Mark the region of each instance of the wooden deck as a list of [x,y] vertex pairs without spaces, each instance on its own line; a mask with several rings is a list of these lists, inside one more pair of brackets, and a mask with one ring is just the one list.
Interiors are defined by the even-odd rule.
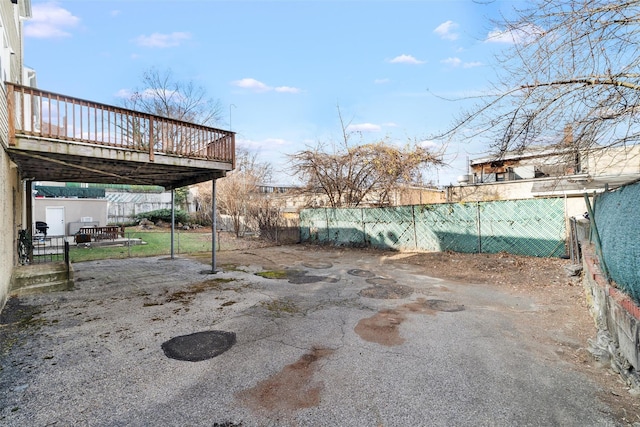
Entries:
[[159,185],[169,189],[222,177],[235,166],[235,136],[233,132],[125,109],[45,91],[35,88],[7,83],[9,138],[7,151],[19,168],[23,178],[45,181]]

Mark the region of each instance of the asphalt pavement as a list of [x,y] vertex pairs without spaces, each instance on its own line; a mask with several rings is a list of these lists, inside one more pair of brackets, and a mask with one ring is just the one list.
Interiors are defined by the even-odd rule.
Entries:
[[526,321],[542,308],[525,295],[510,295],[487,286],[448,282],[421,274],[413,265],[384,265],[376,252],[315,251],[289,246],[264,254],[254,249],[255,261],[225,266],[216,274],[208,274],[209,267],[193,259],[159,257],[74,263],[76,286],[72,291],[21,297],[19,303],[39,311],[0,358],[0,425],[8,426],[415,426],[618,426],[597,385],[557,355],[551,344],[531,341]]

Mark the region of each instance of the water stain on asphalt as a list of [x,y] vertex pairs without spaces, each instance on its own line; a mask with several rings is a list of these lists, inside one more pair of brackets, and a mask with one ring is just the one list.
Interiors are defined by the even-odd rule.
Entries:
[[361,338],[367,341],[376,343],[387,346],[395,346],[401,344],[406,340],[400,336],[399,330],[399,326],[406,318],[406,314],[399,310],[388,309],[382,310],[373,316],[359,321],[354,330]]
[[297,361],[284,367],[281,371],[262,381],[252,388],[237,393],[236,398],[254,411],[266,410],[271,411],[289,411],[318,406],[320,402],[320,394],[324,387],[323,382],[313,381],[313,375],[318,369],[320,360],[331,355],[335,350],[323,348],[312,348],[310,352],[305,354]]
[[443,300],[429,300],[421,298],[413,302],[405,304],[395,309],[385,309],[368,318],[361,319],[353,330],[364,340],[386,346],[393,346],[400,345],[406,341],[401,337],[399,327],[407,318],[407,314],[412,313],[416,314],[435,315],[438,311],[451,312],[455,312],[464,310],[464,306]]

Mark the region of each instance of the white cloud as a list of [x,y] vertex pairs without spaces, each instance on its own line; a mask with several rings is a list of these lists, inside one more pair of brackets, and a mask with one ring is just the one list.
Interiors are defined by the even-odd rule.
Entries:
[[251,90],[257,92],[265,92],[270,90],[271,88],[265,84],[255,79],[251,78],[243,78],[243,79],[232,82],[233,85],[242,88]]
[[284,86],[279,86],[281,87],[277,87],[274,89],[276,92],[285,93],[292,93],[297,94],[295,93],[300,93],[300,89],[299,88]]
[[111,16],[114,17],[118,16],[122,13],[121,12],[120,10],[112,10],[110,13]]
[[395,63],[414,64],[422,64],[426,62],[426,61],[419,60],[414,57],[411,55],[402,54],[388,61],[391,63]]
[[154,33],[150,35],[142,35],[133,40],[138,45],[143,47],[160,48],[175,47],[180,45],[184,41],[191,39],[191,34],[187,32],[175,32],[168,34]]
[[480,62],[463,62],[460,58],[456,57],[450,57],[445,59],[440,61],[440,62],[453,68],[456,68],[461,67],[466,69],[478,67],[484,65]]
[[431,140],[426,140],[419,142],[418,145],[423,148],[432,150],[441,148],[441,145]]
[[288,141],[284,139],[280,138],[268,138],[261,140],[256,140],[240,138],[236,138],[236,144],[240,147],[256,152],[261,152],[266,149],[268,151],[272,151],[276,147],[282,147],[290,145]]
[[443,40],[449,40],[453,41],[459,39],[459,34],[454,31],[458,28],[458,24],[450,20],[448,20],[435,28],[433,32],[440,36]]
[[54,2],[49,2],[32,5],[32,18],[26,22],[24,31],[26,37],[41,38],[59,38],[72,36],[67,30],[74,28],[79,24],[80,19],[67,10],[59,6]]
[[359,132],[378,132],[381,130],[381,126],[369,123],[363,123],[359,124],[355,124],[347,126],[346,130],[348,131]]
[[516,28],[503,30],[496,28],[489,32],[485,41],[489,43],[497,43],[516,44],[529,42],[543,34],[544,30],[539,27],[532,25],[527,25],[520,28]]
[[280,93],[289,93],[296,94],[302,92],[299,88],[287,86],[279,86],[274,88],[260,81],[253,78],[245,78],[231,82],[232,85],[255,92],[265,92],[274,91]]
[[386,78],[383,78],[379,79],[375,79],[374,82],[376,84],[386,84],[390,82],[390,79]]
[[121,89],[114,95],[118,98],[128,99],[131,98],[131,97],[133,93],[128,89]]
[[442,63],[448,65],[452,67],[458,67],[462,65],[462,61],[460,58],[454,57],[450,57],[440,61]]

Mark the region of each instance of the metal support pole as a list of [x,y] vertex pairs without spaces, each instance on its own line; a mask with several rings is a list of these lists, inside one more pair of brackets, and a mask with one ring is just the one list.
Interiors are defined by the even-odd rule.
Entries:
[[216,214],[217,210],[216,201],[216,178],[213,178],[212,181],[212,246],[211,250],[212,256],[212,268],[211,273],[216,274],[216,231],[217,225]]
[[[31,239],[35,231],[34,226],[35,222],[33,218],[33,185],[32,187],[33,182],[30,180],[25,181],[25,199],[26,207],[25,205],[26,216],[25,220],[26,224],[23,225],[23,228],[27,230],[27,232]],[[33,263],[33,246],[28,255],[28,259],[29,263]]]
[[175,224],[175,211],[174,194],[175,190],[173,188],[171,191],[171,241],[170,258],[174,260],[174,244]]
[[481,221],[480,202],[476,202],[477,216],[477,224],[478,244],[478,253],[482,253],[482,234]]

